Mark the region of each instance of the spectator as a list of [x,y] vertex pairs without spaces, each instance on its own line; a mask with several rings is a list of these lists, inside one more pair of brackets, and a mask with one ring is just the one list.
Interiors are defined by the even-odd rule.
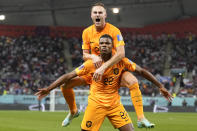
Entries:
[[182,103],[183,108],[184,107],[187,107],[187,103],[185,99],[184,99]]

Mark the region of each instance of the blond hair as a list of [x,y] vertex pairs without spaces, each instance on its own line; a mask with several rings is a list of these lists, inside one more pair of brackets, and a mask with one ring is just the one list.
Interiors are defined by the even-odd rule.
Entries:
[[104,8],[106,11],[105,5],[103,3],[99,2],[95,3],[91,6],[91,12],[94,6],[100,6]]

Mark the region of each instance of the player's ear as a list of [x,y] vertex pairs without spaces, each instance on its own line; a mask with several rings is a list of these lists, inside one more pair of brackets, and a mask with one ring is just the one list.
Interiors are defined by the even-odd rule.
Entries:
[[91,18],[92,19],[93,19],[92,12],[92,10],[90,14]]
[[105,10],[105,18],[107,18],[107,12]]

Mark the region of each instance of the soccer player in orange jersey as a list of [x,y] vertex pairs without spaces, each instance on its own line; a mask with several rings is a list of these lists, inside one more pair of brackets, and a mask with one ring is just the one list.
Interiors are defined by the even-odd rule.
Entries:
[[[124,43],[123,38],[119,29],[109,23],[108,24],[105,20],[107,16],[106,10],[103,4],[101,3],[97,3],[92,6],[91,11],[91,17],[94,24],[90,26],[83,31],[82,37],[83,43],[82,47],[83,51],[83,56],[84,60],[92,59],[97,69],[96,70],[93,77],[96,79],[101,79],[102,76],[105,70],[116,63],[118,63],[121,59],[125,57]],[[62,123],[62,126],[68,126],[72,119],[79,115],[76,104],[74,94],[73,87],[82,85],[86,85],[91,83],[91,76],[89,75],[85,75],[83,76],[74,78],[61,86],[61,89],[64,97],[69,107],[70,111],[69,113]],[[121,86],[127,87],[129,88],[133,87],[132,91],[133,90],[131,94],[134,107],[137,114],[139,127],[141,127],[141,125],[145,125],[146,127],[153,126],[153,124],[146,120],[144,116],[143,109],[142,97],[141,92],[139,89],[138,81],[135,76],[130,73],[127,71],[122,74],[121,82]],[[98,55],[100,54],[99,49],[99,39],[102,34],[108,34],[112,37],[114,41],[113,46],[113,54],[112,58],[101,66],[102,61],[100,57]],[[143,121],[147,121],[144,124]]]
[[[83,50],[83,56],[84,60],[92,59],[97,69],[96,70],[93,76],[95,80],[101,79],[103,74],[105,70],[117,63],[123,58],[125,57],[124,43],[123,38],[119,29],[112,25],[106,22],[105,20],[107,16],[106,10],[103,4],[101,3],[97,3],[92,6],[91,11],[91,17],[94,24],[85,29],[82,36],[83,42],[82,48]],[[144,115],[141,91],[139,89],[138,81],[135,76],[130,73],[126,70],[122,75],[121,82],[121,86],[125,87],[132,88],[132,94],[131,92],[132,100],[138,119],[138,127],[144,127],[140,125],[143,125],[146,127],[149,127],[155,125],[147,121],[147,120]],[[69,81],[61,86],[61,89],[64,97],[69,106],[70,112],[63,122],[62,121],[62,126],[66,126],[70,123],[73,118],[79,115],[75,101],[73,87],[82,85],[86,85],[91,83],[91,76],[89,75],[85,75],[83,76],[74,78]],[[112,37],[114,41],[113,46],[113,54],[112,58],[108,61],[101,65],[102,61],[100,57],[98,55],[100,54],[99,49],[99,37],[104,34],[108,34]],[[162,92],[166,92],[161,89],[161,94]]]
[[[94,79],[97,80],[101,79],[105,70],[117,63],[123,58],[125,57],[125,51],[124,47],[125,43],[124,44],[123,38],[119,29],[109,23],[108,24],[105,20],[107,16],[106,10],[103,4],[101,3],[97,3],[92,6],[91,11],[91,17],[94,24],[90,26],[84,30],[82,35],[83,43],[82,47],[83,51],[83,56],[84,60],[92,59],[97,69],[96,70],[93,76]],[[132,88],[132,94],[131,92],[132,100],[138,119],[138,127],[143,127],[142,124],[146,127],[154,126],[155,125],[151,123],[145,118],[143,110],[142,96],[139,87],[138,81],[134,75],[127,71],[125,71],[122,75],[121,82],[121,86],[124,87]],[[91,83],[91,76],[89,75],[85,75],[80,77],[76,77],[69,81],[65,84],[61,86],[61,89],[64,97],[69,106],[70,112],[63,122],[62,121],[62,126],[66,126],[70,123],[73,118],[79,115],[75,101],[73,87],[82,85],[86,85]],[[101,65],[102,61],[100,57],[99,56],[100,53],[99,48],[99,38],[104,34],[108,34],[112,37],[114,42],[112,51],[113,55],[108,61]],[[162,89],[159,91],[163,92]]]
[[[137,65],[133,62],[126,58],[123,58],[121,61],[106,69],[103,75],[102,79],[98,80],[97,78],[93,78],[91,85],[90,92],[88,99],[88,105],[85,112],[83,120],[81,125],[82,131],[98,131],[106,116],[115,128],[117,128],[121,131],[134,131],[132,123],[131,125],[131,120],[120,101],[120,97],[118,93],[118,90],[120,86],[120,81],[122,73],[126,67],[130,71],[134,71],[138,73],[145,78],[149,80],[159,87],[160,89],[165,90],[164,96],[171,102],[172,97],[170,93],[166,90],[162,84],[156,80],[156,79],[151,73]],[[41,89],[36,94],[38,97],[38,99],[42,99],[44,96],[48,95],[50,91],[64,83],[77,76],[82,76],[88,74],[93,74],[96,70],[96,66],[92,60],[87,60],[84,64],[77,68],[73,71],[60,77],[47,88]],[[109,35],[106,34],[101,37],[99,41],[100,45],[99,44],[99,49],[101,53],[102,64],[103,64],[112,58],[113,38]],[[132,92],[132,87],[129,91]]]

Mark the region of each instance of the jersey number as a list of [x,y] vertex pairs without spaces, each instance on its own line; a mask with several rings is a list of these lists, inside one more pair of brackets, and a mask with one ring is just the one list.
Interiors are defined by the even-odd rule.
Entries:
[[112,83],[114,79],[113,77],[108,77],[110,78],[105,78],[104,80],[104,84],[107,85],[112,85]]

